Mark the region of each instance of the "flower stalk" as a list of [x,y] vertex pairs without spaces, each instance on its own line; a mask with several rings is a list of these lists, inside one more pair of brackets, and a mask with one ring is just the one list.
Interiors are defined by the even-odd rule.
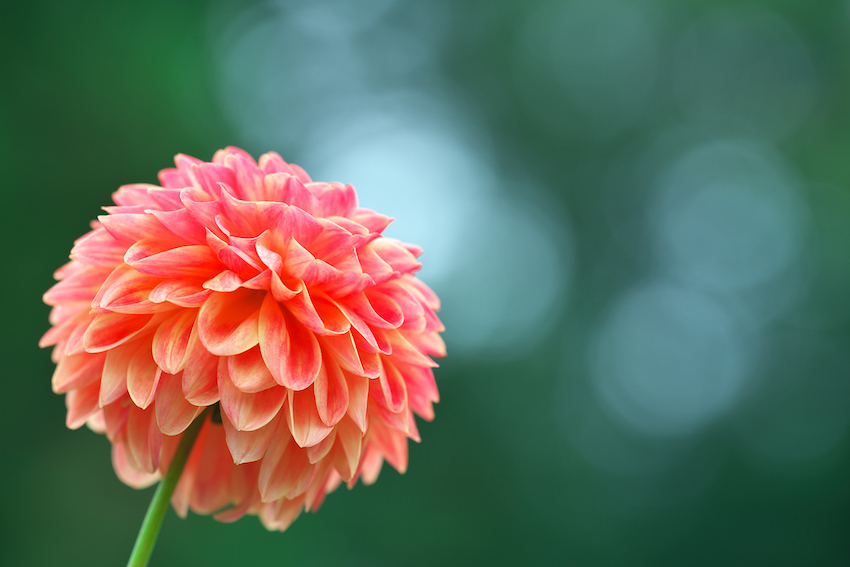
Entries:
[[171,497],[178,483],[179,479],[203,424],[213,410],[210,406],[194,420],[184,432],[166,475],[158,485],[141,526],[128,562],[126,567],[143,567],[147,566],[161,526],[170,502]]

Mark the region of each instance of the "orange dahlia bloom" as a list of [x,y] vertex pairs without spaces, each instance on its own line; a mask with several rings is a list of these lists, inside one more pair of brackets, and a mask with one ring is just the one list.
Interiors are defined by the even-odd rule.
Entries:
[[88,233],[76,241],[68,262],[54,274],[58,282],[44,295],[53,327],[42,337],[41,346],[54,345],[53,391],[66,394],[68,428],[86,425],[109,437],[116,474],[127,484],[139,488],[157,481],[167,470],[182,433],[205,408],[218,404],[217,410],[203,426],[171,501],[178,514],[185,515],[188,509],[226,521],[256,513],[268,529],[286,529],[302,509],[315,510],[340,483],[374,482],[385,460],[402,473],[407,467],[407,438],[420,441],[413,413],[431,421],[438,396],[430,356],[445,356],[437,296],[417,278],[419,248],[381,235],[392,219],[359,206],[353,186],[312,181],[304,171],[272,152],[255,161],[245,151],[231,147],[217,152],[210,164],[182,154],[175,157],[176,168],[159,172],[160,186],[138,184],[122,186]]

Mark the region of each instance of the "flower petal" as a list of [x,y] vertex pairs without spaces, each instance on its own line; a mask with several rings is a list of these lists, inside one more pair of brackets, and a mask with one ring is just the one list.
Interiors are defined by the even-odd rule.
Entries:
[[84,387],[91,383],[96,381],[101,377],[106,355],[106,353],[91,354],[84,353],[72,356],[64,356],[57,365],[52,378],[52,388],[55,393],[63,393]]
[[259,477],[258,487],[263,502],[271,502],[285,498],[293,498],[306,490],[316,473],[317,467],[309,462],[306,452],[300,449],[290,438],[285,421],[281,420],[280,424],[274,435],[276,442],[269,447],[262,461]]
[[103,283],[92,302],[92,307],[107,311],[130,314],[145,313],[150,313],[172,308],[170,305],[158,305],[149,300],[150,291],[163,281],[159,278],[140,273],[126,264],[120,264]]
[[118,477],[124,484],[137,489],[141,489],[149,487],[160,479],[158,472],[154,473],[148,473],[140,470],[129,460],[127,446],[123,444],[112,445],[112,459],[113,467]]
[[206,232],[204,227],[188,209],[182,208],[172,211],[149,211],[175,238],[191,244],[204,244],[206,241]]
[[323,329],[323,334],[331,334],[336,335],[343,334],[349,331],[352,324],[336,303],[322,296],[317,296],[312,298],[312,304],[322,323]]
[[169,231],[152,215],[141,213],[136,214],[130,213],[119,214],[99,215],[98,219],[107,231],[118,241],[126,246],[132,246],[140,240],[149,239],[161,239],[179,244],[179,241],[175,239],[173,234]]
[[234,291],[242,285],[243,281],[237,274],[228,270],[226,270],[221,272],[213,278],[203,283],[203,288],[219,292],[229,292]]
[[406,407],[407,399],[407,394],[403,378],[392,362],[385,361],[382,367],[382,371],[379,377],[379,382],[386,408],[395,413],[402,411]]
[[321,205],[314,195],[305,186],[298,178],[287,173],[275,173],[264,176],[265,189],[267,193],[275,195],[275,197],[285,203],[303,210],[315,217],[321,213]]
[[299,322],[312,332],[319,334],[325,334],[325,326],[314,306],[307,288],[303,287],[299,293],[286,302],[286,308]]
[[334,448],[333,463],[337,471],[343,480],[347,481],[352,479],[356,473],[360,459],[362,449],[363,433],[350,418],[346,417],[336,426],[336,447]]
[[235,428],[240,431],[254,431],[269,423],[278,413],[282,407],[287,394],[286,389],[278,386],[256,393],[246,393],[239,390],[233,382],[230,376],[227,359],[221,357],[218,368],[218,387],[221,398],[221,408],[228,417]]
[[112,268],[121,263],[128,246],[120,242],[105,229],[99,228],[87,234],[76,242],[71,252],[71,258],[85,264]]
[[370,381],[368,377],[356,375],[348,373],[344,373],[349,393],[349,400],[347,414],[362,432],[366,433],[368,425],[368,404]]
[[332,426],[325,425],[319,416],[313,388],[308,388],[301,391],[289,391],[287,398],[286,419],[293,438],[299,447],[308,447],[316,445],[328,436],[333,430]]
[[347,383],[339,366],[331,360],[324,360],[320,371],[314,383],[314,392],[318,414],[321,420],[325,425],[332,426],[336,425],[345,414],[348,408],[349,396]]
[[344,186],[326,183],[327,187],[317,195],[322,207],[322,214],[326,217],[333,216],[348,217],[354,212],[358,205],[356,193],[353,186],[349,184]]
[[198,325],[201,340],[206,348],[215,355],[226,356],[242,353],[257,345],[259,341],[258,326],[261,304],[266,293],[253,290],[240,289],[230,293],[214,293],[206,300],[199,313]]
[[190,337],[196,321],[198,312],[194,310],[181,310],[162,322],[158,327],[154,335],[152,345],[152,356],[158,366],[164,371],[170,374],[177,374],[183,369],[186,363],[186,354]]
[[138,407],[145,409],[152,403],[162,372],[154,360],[151,351],[152,336],[148,338],[140,340],[138,349],[131,359],[127,369],[127,389],[131,399]]
[[92,353],[101,352],[113,349],[135,337],[151,320],[154,315],[137,315],[113,313],[104,313],[96,316],[85,332],[83,339],[86,351]]
[[274,434],[283,419],[282,415],[278,415],[267,424],[260,428],[252,431],[240,431],[231,422],[226,413],[222,413],[222,422],[225,432],[227,444],[235,465],[261,460],[273,439],[275,439]]
[[366,375],[351,333],[350,332],[340,335],[329,335],[321,338],[321,343],[326,352],[345,370],[352,373],[360,375]]
[[182,375],[163,374],[157,389],[154,403],[156,419],[160,430],[166,435],[171,436],[181,434],[204,409],[188,402],[183,395],[182,384]]
[[174,246],[166,241],[154,239],[144,239],[132,245],[125,254],[124,261],[140,272],[153,276],[174,278],[187,277],[202,277],[209,278],[221,271],[223,267],[215,253],[208,246],[202,245]]
[[369,245],[381,258],[395,270],[403,274],[411,273],[420,269],[421,265],[413,254],[399,241],[394,239],[383,237],[372,241]]
[[393,359],[415,365],[429,367],[437,367],[438,365],[410,342],[406,337],[404,332],[393,329],[383,330],[380,333],[385,336],[391,345]]
[[217,387],[217,373],[219,358],[210,353],[202,344],[198,335],[197,324],[192,330],[185,358],[193,362],[185,366],[183,373],[182,386],[184,395],[187,401],[198,406],[206,406],[211,405],[219,401],[219,395]]
[[126,444],[128,451],[128,457],[137,464],[142,471],[149,473],[155,473],[159,466],[163,436],[156,423],[154,412],[144,410],[130,406],[125,433]]
[[99,402],[99,398],[100,384],[94,381],[77,389],[72,390],[67,393],[65,401],[67,409],[66,426],[70,429],[77,429],[83,425],[90,417],[100,409]]
[[107,351],[101,380],[100,401],[101,408],[116,401],[127,393],[127,372],[133,357],[139,349],[141,344],[138,340],[120,346]]
[[201,307],[206,300],[212,293],[212,291],[203,289],[201,286],[202,279],[198,278],[179,278],[175,279],[167,279],[155,287],[151,292],[149,296],[150,301],[157,303],[168,301],[170,303],[182,307],[191,309],[192,308]]
[[69,265],[69,270],[61,275],[57,272],[56,276],[61,277],[61,281],[51,287],[43,296],[43,301],[49,305],[57,305],[63,303],[77,301],[91,302],[99,290],[100,286],[112,271],[112,268],[89,266],[72,261]]
[[265,363],[259,345],[243,353],[228,357],[228,369],[233,382],[239,390],[248,393],[256,393],[278,385]]
[[293,390],[303,390],[313,383],[319,372],[321,361],[321,353],[318,342],[313,334],[302,325],[286,310],[282,310],[280,305],[271,295],[267,295],[260,310],[259,333],[262,356],[275,379],[278,383]]

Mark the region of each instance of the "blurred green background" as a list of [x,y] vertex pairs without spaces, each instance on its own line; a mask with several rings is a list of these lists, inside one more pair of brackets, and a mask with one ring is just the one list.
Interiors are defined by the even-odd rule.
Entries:
[[152,182],[178,151],[209,160],[216,149],[233,143],[256,155],[274,149],[321,180],[352,182],[363,205],[397,217],[389,233],[424,246],[422,278],[441,294],[449,355],[436,374],[442,397],[434,423],[421,425],[423,443],[412,447],[407,475],[385,468],[377,485],[334,492],[317,515],[304,515],[285,533],[268,533],[253,516],[228,526],[194,514],[183,522],[170,512],[153,558],[153,565],[850,565],[850,343],[850,2],[719,2],[688,0],[560,0],[236,2],[53,2],[3,3],[0,13],[0,151],[4,256],[2,284],[3,436],[0,565],[123,565],[152,492],[123,487],[112,472],[107,441],[88,430],[66,431],[63,399],[49,390],[53,364],[36,343],[49,324],[41,297],[76,239],[121,183]]

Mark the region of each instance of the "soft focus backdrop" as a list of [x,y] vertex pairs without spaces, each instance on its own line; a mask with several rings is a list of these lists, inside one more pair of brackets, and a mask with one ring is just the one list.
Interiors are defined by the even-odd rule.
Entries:
[[216,149],[232,143],[258,154],[274,149],[318,179],[355,184],[363,205],[397,217],[388,234],[424,247],[422,278],[441,294],[449,355],[436,374],[442,397],[435,422],[423,425],[404,477],[386,466],[377,485],[332,493],[318,515],[304,515],[284,534],[266,532],[253,516],[228,526],[197,515],[181,521],[170,511],[153,558],[154,565],[412,566],[417,565],[848,565],[850,556],[850,2],[643,0],[318,1],[308,2],[4,2],[0,12],[0,171],[3,259],[0,558],[0,565],[122,565],[152,493],[122,486],[111,469],[108,441],[88,430],[66,431],[63,398],[50,393],[51,361],[35,344],[49,325],[41,297],[72,246],[120,183],[152,182],[178,151],[209,160]]

